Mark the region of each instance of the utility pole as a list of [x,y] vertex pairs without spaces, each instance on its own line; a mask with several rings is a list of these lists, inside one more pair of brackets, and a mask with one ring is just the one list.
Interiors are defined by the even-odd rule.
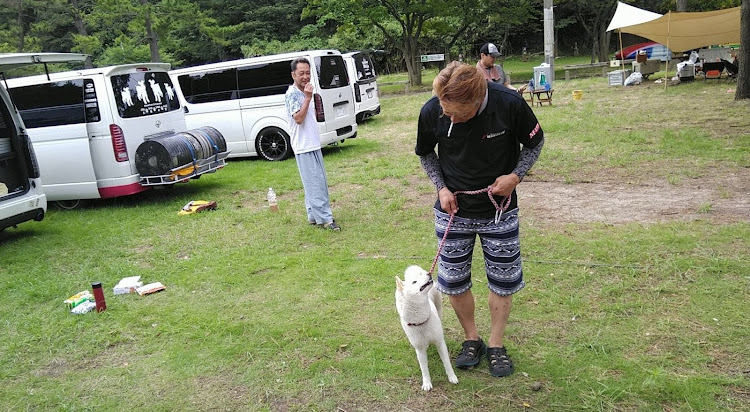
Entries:
[[544,39],[545,63],[549,64],[552,67],[551,72],[551,77],[550,82],[554,81],[554,45],[555,41],[554,36],[553,0],[544,0]]

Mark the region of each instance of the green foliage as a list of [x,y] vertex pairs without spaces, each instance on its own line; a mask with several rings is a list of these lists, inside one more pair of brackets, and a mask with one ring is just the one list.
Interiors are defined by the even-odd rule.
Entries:
[[[149,45],[137,41],[125,34],[113,39],[112,46],[105,48],[97,58],[96,63],[100,66],[106,66],[131,63],[147,62],[151,60],[150,55]],[[166,52],[162,51],[160,55],[162,62],[166,62],[175,65],[182,63]]]
[[249,57],[261,55],[266,55],[297,51],[334,48],[332,44],[317,36],[321,28],[315,25],[306,25],[301,29],[299,34],[292,37],[289,41],[283,42],[277,40],[263,41],[257,41],[250,45],[243,45],[241,49],[244,56]]

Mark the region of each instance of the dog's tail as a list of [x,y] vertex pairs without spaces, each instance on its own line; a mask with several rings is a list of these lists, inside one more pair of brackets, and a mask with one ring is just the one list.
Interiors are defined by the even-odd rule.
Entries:
[[434,304],[439,318],[442,320],[442,294],[433,286],[430,291],[429,293],[429,297],[430,299]]

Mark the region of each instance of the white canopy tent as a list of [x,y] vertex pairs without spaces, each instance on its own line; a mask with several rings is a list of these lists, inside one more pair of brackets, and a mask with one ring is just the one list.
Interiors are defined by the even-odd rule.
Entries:
[[648,11],[620,2],[618,2],[615,13],[606,31],[610,31],[651,21],[662,17],[661,14]]
[[618,1],[615,13],[606,31],[618,30],[619,36],[621,62],[620,65],[624,70],[624,57],[622,51],[623,47],[622,42],[622,28],[642,24],[658,19],[663,16],[661,14],[641,9]]

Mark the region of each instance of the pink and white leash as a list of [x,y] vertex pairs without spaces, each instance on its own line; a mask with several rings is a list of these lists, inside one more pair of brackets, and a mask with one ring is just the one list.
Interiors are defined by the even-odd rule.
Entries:
[[[459,191],[453,192],[454,196],[458,194],[464,194],[473,195],[483,193],[487,193],[490,200],[496,209],[495,220],[495,224],[499,223],[501,216],[510,204],[511,196],[508,196],[502,203],[502,208],[494,199],[491,192],[491,185],[486,188],[473,191]],[[450,217],[443,236],[439,245],[438,250],[428,274],[431,277],[436,266],[441,252],[447,238],[455,213],[451,213]]]

